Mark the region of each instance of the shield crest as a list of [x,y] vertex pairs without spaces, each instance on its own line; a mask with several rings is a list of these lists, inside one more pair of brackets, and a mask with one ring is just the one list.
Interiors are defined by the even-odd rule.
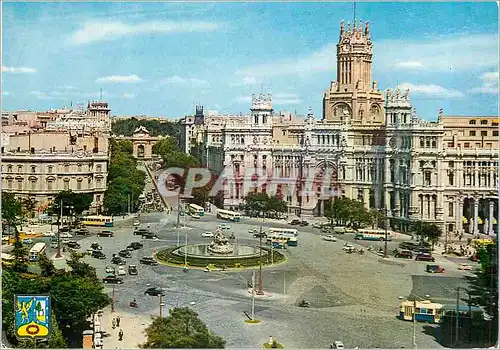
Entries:
[[44,339],[49,338],[51,326],[51,315],[50,296],[46,295],[15,295],[15,299],[14,303],[15,307],[15,333],[18,338]]

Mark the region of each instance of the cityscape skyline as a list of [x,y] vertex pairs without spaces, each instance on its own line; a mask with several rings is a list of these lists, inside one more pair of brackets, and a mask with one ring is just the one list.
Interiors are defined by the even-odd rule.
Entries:
[[[353,22],[353,3],[256,3],[160,3],[60,3],[56,4],[32,3],[5,3],[3,7],[4,51],[2,66],[3,83],[2,92],[4,110],[24,109],[41,110],[84,103],[101,97],[111,103],[113,115],[143,115],[177,117],[194,113],[195,104],[203,104],[206,110],[216,110],[220,113],[246,113],[250,106],[251,94],[272,93],[274,108],[305,114],[310,106],[317,117],[322,115],[322,94],[329,86],[324,83],[336,79],[336,45],[338,41],[340,21]],[[496,115],[498,106],[498,16],[496,3],[359,3],[357,7],[357,22],[369,20],[374,45],[373,79],[377,81],[380,91],[397,87],[411,90],[412,104],[424,120],[435,120],[441,107],[447,115]],[[384,17],[387,12],[393,13],[390,23]],[[453,21],[440,21],[439,18],[453,18]]]

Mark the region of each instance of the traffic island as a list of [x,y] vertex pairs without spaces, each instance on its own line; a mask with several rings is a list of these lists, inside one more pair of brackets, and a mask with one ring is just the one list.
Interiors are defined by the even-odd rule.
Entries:
[[252,320],[248,320],[248,319],[244,321],[245,323],[250,324],[260,324],[261,322],[261,321],[256,319]]
[[[158,251],[155,255],[156,260],[163,264],[171,266],[185,267],[186,261],[189,268],[204,268],[210,271],[214,270],[221,271],[236,269],[253,268],[258,266],[274,265],[286,261],[285,255],[278,251],[263,247],[261,253],[246,257],[235,255],[221,255],[211,254],[203,256],[196,254],[178,254],[188,246],[169,248]],[[184,250],[186,253],[188,250]]]
[[263,348],[265,349],[272,348],[279,348],[283,349],[285,347],[282,344],[277,342],[278,341],[273,341],[273,343],[272,344],[268,343],[269,342],[263,344]]

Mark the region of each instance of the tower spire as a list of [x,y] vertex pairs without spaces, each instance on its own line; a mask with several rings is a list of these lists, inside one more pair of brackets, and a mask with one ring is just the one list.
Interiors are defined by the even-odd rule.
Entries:
[[356,28],[356,1],[354,1],[353,4],[353,20],[354,28]]

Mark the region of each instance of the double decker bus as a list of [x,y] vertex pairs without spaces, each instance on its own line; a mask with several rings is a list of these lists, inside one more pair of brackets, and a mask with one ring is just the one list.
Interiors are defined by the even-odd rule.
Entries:
[[267,233],[267,243],[272,244],[277,241],[283,241],[289,246],[298,246],[298,231],[295,229],[286,229],[274,228],[270,228]]
[[241,218],[241,214],[236,212],[220,209],[218,209],[217,212],[217,218],[220,219],[227,220],[235,222],[239,222]]
[[112,227],[113,225],[113,218],[110,216],[85,216],[87,217],[83,217],[81,221],[82,221],[83,225],[90,226],[97,226]]
[[192,214],[194,214],[200,216],[204,216],[204,212],[205,212],[204,208],[198,205],[194,204],[189,204],[188,207],[189,212]]
[[[359,229],[355,237],[356,240],[360,240],[381,241],[385,241],[386,237],[386,231],[384,230],[368,229]],[[392,241],[392,237],[390,233],[387,233],[387,241]]]
[[40,243],[36,243],[30,250],[29,255],[29,261],[34,262],[38,261],[40,255],[45,253],[46,248],[46,244],[42,242],[38,242]]

